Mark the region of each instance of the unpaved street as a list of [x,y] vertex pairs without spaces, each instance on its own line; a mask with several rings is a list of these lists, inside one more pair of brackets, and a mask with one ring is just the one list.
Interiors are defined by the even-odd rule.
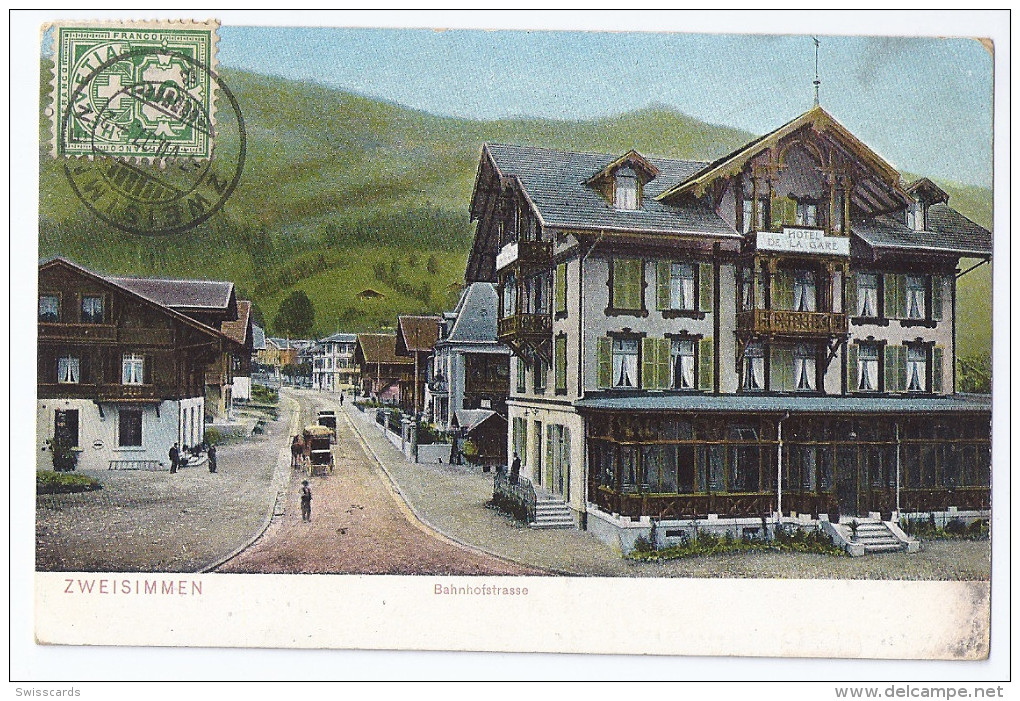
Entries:
[[420,524],[394,492],[386,477],[363,449],[337,406],[319,395],[299,393],[303,425],[314,422],[319,407],[337,410],[339,439],[335,448],[336,468],[331,476],[309,478],[313,492],[311,524],[301,521],[299,492],[304,471],[293,470],[286,497],[285,510],[254,545],[220,568],[221,572],[413,574],[448,575],[511,575],[542,574],[540,570],[527,568],[463,547],[444,539]]

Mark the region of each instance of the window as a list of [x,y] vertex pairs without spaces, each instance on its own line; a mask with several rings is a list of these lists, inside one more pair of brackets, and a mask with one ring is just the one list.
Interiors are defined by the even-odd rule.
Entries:
[[741,287],[741,309],[746,311],[754,309],[754,280],[753,269],[749,267],[742,267],[740,271]]
[[614,205],[617,209],[624,210],[634,210],[638,209],[638,182],[636,173],[629,168],[624,167],[617,170],[615,176],[615,188]]
[[919,345],[908,345],[906,352],[906,390],[910,392],[923,392],[927,391],[927,347]]
[[813,227],[818,225],[818,208],[816,203],[810,202],[797,202],[796,209],[795,224],[803,226],[809,226]]
[[676,389],[693,389],[695,385],[695,341],[691,339],[672,339],[672,360],[671,365],[672,371],[671,386]]
[[681,310],[695,310],[695,269],[692,264],[682,263],[671,263],[669,270],[669,308]]
[[612,364],[613,374],[612,387],[638,387],[638,339],[614,339],[612,349]]
[[133,409],[120,409],[118,412],[118,443],[119,447],[142,447],[142,411]]
[[555,364],[554,373],[555,392],[558,394],[565,394],[567,389],[567,341],[566,336],[560,336],[555,338],[554,360]]
[[880,348],[878,344],[868,343],[862,343],[857,348],[857,391],[879,391],[878,380],[879,376]]
[[72,356],[66,356],[58,358],[58,363],[57,382],[63,384],[78,384],[80,381],[80,359]]
[[59,296],[55,295],[39,295],[39,322],[55,323],[59,321]]
[[856,277],[857,291],[857,307],[855,311],[857,316],[868,318],[874,318],[878,317],[879,311],[878,303],[879,285],[879,275],[871,273],[858,273]]
[[502,302],[503,310],[503,317],[513,316],[516,312],[517,306],[517,285],[515,276],[511,274],[505,281],[503,289]]
[[144,383],[144,356],[139,354],[129,353],[123,354],[122,369],[122,384],[129,385],[139,385]]
[[757,214],[757,218],[754,217],[753,207],[754,203],[753,199],[743,199],[742,233],[746,234],[753,230],[760,231],[765,228],[764,223],[765,206],[764,202],[760,201],[758,207]]
[[55,441],[71,447],[78,447],[79,443],[79,414],[78,410],[55,410],[54,437]]
[[535,356],[534,365],[534,391],[537,393],[544,393],[546,388],[548,367],[546,362],[540,357]]
[[793,306],[793,311],[808,312],[814,312],[816,309],[816,289],[814,272],[809,271],[799,270],[794,273],[794,284],[793,291],[794,295]]
[[93,296],[87,295],[82,297],[81,302],[81,319],[82,323],[97,324],[103,323],[104,319],[104,308],[102,296]]
[[905,316],[909,319],[923,319],[926,317],[925,306],[925,293],[927,286],[925,278],[920,276],[906,276],[906,301]]
[[799,345],[794,350],[794,375],[795,389],[798,391],[814,391],[816,383],[816,358],[814,348],[808,345]]
[[517,393],[522,394],[526,392],[526,363],[522,358],[518,358],[515,360],[517,371]]
[[612,296],[610,305],[613,309],[624,310],[641,310],[643,306],[643,261],[631,259],[616,259],[611,262]]
[[743,388],[746,390],[760,390],[764,389],[764,348],[762,344],[758,343],[749,343],[745,349],[744,355],[743,374]]

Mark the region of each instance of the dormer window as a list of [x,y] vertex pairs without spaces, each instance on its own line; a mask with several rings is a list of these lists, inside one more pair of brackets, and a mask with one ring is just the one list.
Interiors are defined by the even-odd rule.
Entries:
[[617,170],[615,177],[615,185],[614,204],[615,208],[622,210],[634,210],[638,209],[638,181],[637,174],[630,168],[624,167]]

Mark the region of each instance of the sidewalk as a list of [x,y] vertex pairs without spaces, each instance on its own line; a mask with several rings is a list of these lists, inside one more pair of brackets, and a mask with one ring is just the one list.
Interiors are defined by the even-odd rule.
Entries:
[[589,576],[667,577],[814,578],[948,580],[988,580],[990,568],[990,549],[988,541],[939,541],[924,543],[919,554],[894,553],[858,558],[837,558],[827,555],[769,552],[737,553],[662,562],[640,562],[624,559],[590,534],[579,530],[533,530],[486,506],[492,494],[493,474],[457,465],[411,463],[387,439],[374,421],[374,411],[360,412],[349,402],[345,402],[342,415],[346,416],[388,474],[397,491],[420,520],[446,537],[521,564],[542,568],[554,574]]

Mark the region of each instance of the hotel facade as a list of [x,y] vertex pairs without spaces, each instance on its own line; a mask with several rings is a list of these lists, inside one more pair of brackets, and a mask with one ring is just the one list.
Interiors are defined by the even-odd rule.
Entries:
[[712,163],[653,158],[638,153],[594,154],[495,144],[483,146],[470,208],[477,228],[465,280],[493,282],[499,293],[498,339],[512,349],[508,450],[521,456],[524,475],[568,504],[579,525],[624,548],[653,529],[661,542],[685,538],[689,528],[712,522],[740,535],[777,519],[810,520],[985,513],[990,509],[990,397],[957,393],[956,299],[962,259],[991,260],[992,234],[949,207],[947,194],[926,178],[907,184],[896,170],[819,107]]

